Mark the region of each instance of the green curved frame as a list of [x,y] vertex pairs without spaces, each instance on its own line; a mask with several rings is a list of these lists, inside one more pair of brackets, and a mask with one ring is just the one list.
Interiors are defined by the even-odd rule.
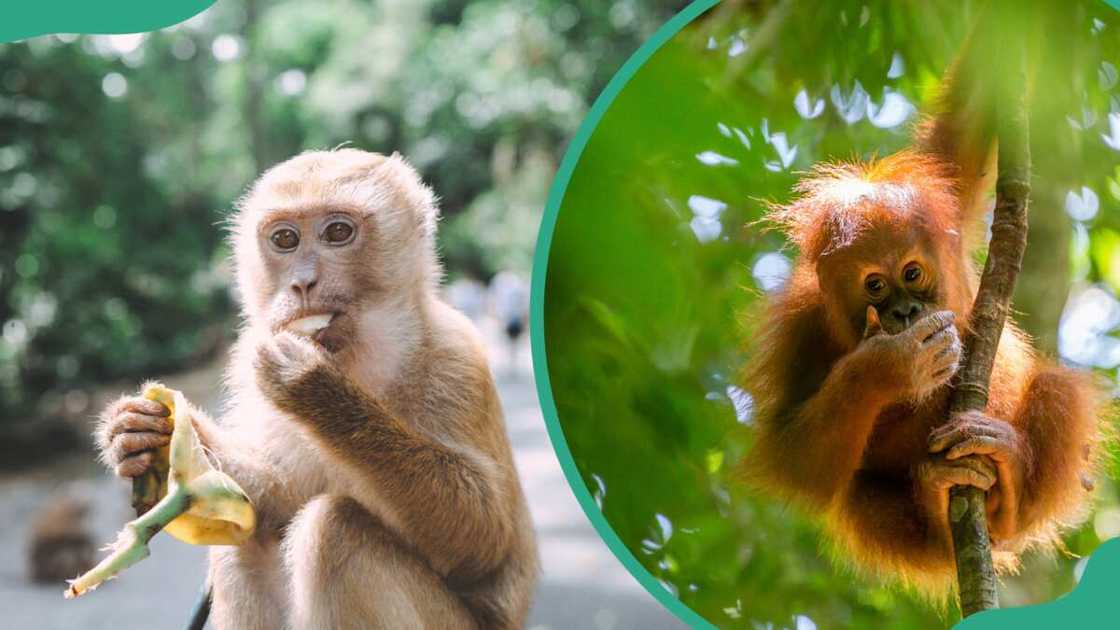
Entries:
[[549,252],[559,210],[571,177],[588,142],[606,111],[629,81],[655,52],[694,19],[717,4],[720,0],[696,0],[661,27],[626,61],[597,98],[570,144],[551,187],[534,254],[530,303],[530,333],[534,373],[539,400],[549,435],[568,483],[585,513],[605,543],[626,568],[651,595],[683,621],[694,628],[713,629],[717,628],[685,605],[665,589],[624,544],[603,516],[580,476],[562,429],[551,387],[544,340],[544,289],[546,281]]
[[167,27],[189,19],[214,4],[217,0],[111,0],[99,2],[87,0],[8,0],[9,6],[4,7],[0,23],[0,42],[17,40],[50,33],[80,33],[113,34],[144,32]]

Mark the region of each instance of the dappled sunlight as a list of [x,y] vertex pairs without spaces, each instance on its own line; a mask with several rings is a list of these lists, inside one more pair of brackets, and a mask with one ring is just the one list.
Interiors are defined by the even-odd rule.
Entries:
[[1074,130],[1081,131],[1094,127],[1097,123],[1097,114],[1093,109],[1086,107],[1081,110],[1080,115],[1076,117],[1072,114],[1066,115],[1066,120]]
[[1120,365],[1120,338],[1113,336],[1120,324],[1120,303],[1112,290],[1096,284],[1071,295],[1062,316],[1058,334],[1060,355],[1065,359],[1080,365],[1104,368],[1113,368]]
[[1106,145],[1113,150],[1120,151],[1120,112],[1110,112],[1108,115],[1108,129],[1107,133],[1100,134],[1102,139]]
[[1083,186],[1080,191],[1069,191],[1066,196],[1065,201],[1065,210],[1073,220],[1084,222],[1092,220],[1097,214],[1100,206],[1100,201],[1097,193],[1087,186]]
[[846,123],[850,125],[860,121],[866,113],[869,101],[869,96],[857,79],[848,91],[843,90],[839,84],[834,84],[830,91],[830,98],[838,116]]
[[712,166],[723,165],[734,166],[739,164],[738,160],[720,154],[714,151],[705,151],[696,155],[697,160],[706,165]]
[[869,100],[867,104],[867,118],[875,126],[881,128],[891,128],[899,126],[908,120],[917,111],[912,103],[903,95],[888,88],[884,88],[883,99],[881,105]]
[[689,224],[697,239],[703,244],[717,239],[722,234],[722,225],[720,221],[720,215],[727,209],[727,203],[699,195],[694,195],[688,198],[688,206],[695,214]]
[[777,155],[778,159],[768,161],[764,164],[767,169],[775,172],[787,169],[790,167],[797,155],[798,147],[789,143],[785,132],[777,132],[765,136],[767,143],[772,146]]
[[758,257],[752,268],[752,276],[758,286],[767,292],[773,292],[784,285],[790,274],[792,263],[788,257],[778,252],[767,252]]
[[1098,80],[1100,89],[1104,91],[1110,90],[1117,85],[1118,75],[1117,69],[1115,65],[1108,61],[1102,61],[1098,73]]
[[728,398],[732,403],[735,413],[736,420],[743,424],[749,424],[753,416],[754,406],[753,398],[749,393],[735,385],[728,385],[726,389],[726,394]]
[[825,102],[823,98],[811,99],[806,91],[803,89],[795,96],[794,105],[795,109],[802,118],[808,119],[812,119],[816,118],[822,114],[825,106]]
[[896,79],[901,77],[905,74],[906,68],[904,59],[900,53],[896,52],[892,55],[891,64],[886,75],[888,79]]

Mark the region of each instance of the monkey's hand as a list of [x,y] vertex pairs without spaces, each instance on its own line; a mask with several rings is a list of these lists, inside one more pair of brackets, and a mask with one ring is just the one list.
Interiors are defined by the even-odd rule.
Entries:
[[892,400],[920,399],[947,382],[958,369],[962,347],[954,321],[956,316],[950,311],[939,311],[919,320],[906,329],[894,335],[887,334],[882,328],[877,312],[873,306],[868,306],[865,336],[855,352],[859,354],[861,366],[873,377],[868,384],[888,394]]
[[144,474],[153,464],[157,449],[169,445],[172,431],[169,409],[164,404],[137,396],[124,396],[106,407],[100,417],[95,435],[101,458],[117,475],[127,478],[137,477]]
[[955,486],[972,486],[987,491],[997,483],[997,471],[993,462],[987,457],[975,455],[965,456],[950,460],[941,455],[933,455],[916,466],[913,475],[918,502],[923,508],[926,518],[944,538],[943,542],[948,543],[949,528],[948,515],[950,489]]
[[1030,458],[1028,444],[1012,425],[1002,420],[990,417],[979,411],[967,411],[955,415],[945,424],[933,430],[929,438],[929,453],[943,454],[945,461],[955,462],[978,456],[989,461],[996,471],[996,483],[988,488],[981,488],[988,491],[986,505],[990,531],[995,540],[1012,537],[1017,532],[1017,517],[1019,505],[1019,490],[1022,486]]
[[313,390],[324,384],[336,383],[345,378],[335,365],[327,352],[309,339],[282,331],[258,348],[255,364],[257,383],[265,397],[283,411],[302,417],[303,401],[315,398]]

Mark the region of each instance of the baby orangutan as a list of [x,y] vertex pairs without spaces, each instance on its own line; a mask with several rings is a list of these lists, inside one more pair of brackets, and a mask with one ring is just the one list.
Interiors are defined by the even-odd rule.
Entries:
[[[219,466],[246,490],[258,513],[255,537],[241,546],[211,548],[209,577],[213,590],[213,624],[217,629],[454,628],[519,628],[524,625],[537,573],[536,550],[529,516],[513,462],[499,402],[483,348],[471,323],[437,297],[440,272],[434,241],[437,212],[432,193],[401,158],[345,149],[304,153],[265,172],[240,203],[231,239],[244,318],[227,377],[232,402],[219,423],[192,409],[196,432]],[[104,458],[122,477],[137,477],[149,467],[153,449],[167,443],[170,430],[162,404],[127,396],[105,410],[99,436]]]
[[871,162],[820,166],[796,187],[801,196],[789,205],[772,208],[770,216],[801,250],[787,285],[770,300],[744,381],[755,402],[755,443],[742,468],[753,485],[822,515],[838,554],[866,572],[911,586],[936,597],[949,593],[956,575],[948,518],[948,492],[953,485],[971,485],[987,491],[987,515],[998,570],[1015,569],[1019,552],[1032,545],[1045,547],[1057,543],[1057,533],[1083,516],[1099,451],[1101,394],[1088,376],[1036,357],[1026,337],[1009,321],[1003,332],[992,375],[987,409],[948,417],[950,382],[958,366],[979,276],[969,258],[985,204],[985,178],[991,176],[990,139],[963,137],[952,116],[944,116],[925,125],[916,148]]

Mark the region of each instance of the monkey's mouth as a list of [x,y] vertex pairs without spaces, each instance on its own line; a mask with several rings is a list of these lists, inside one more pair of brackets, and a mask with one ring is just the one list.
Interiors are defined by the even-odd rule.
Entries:
[[315,342],[329,352],[336,353],[346,346],[348,339],[348,328],[346,324],[342,323],[345,319],[340,312],[329,312],[309,315],[295,319],[282,326],[281,328],[305,337]]
[[309,337],[313,337],[322,330],[328,328],[335,315],[334,313],[326,313],[307,316],[292,321],[285,325],[285,328],[295,333]]

